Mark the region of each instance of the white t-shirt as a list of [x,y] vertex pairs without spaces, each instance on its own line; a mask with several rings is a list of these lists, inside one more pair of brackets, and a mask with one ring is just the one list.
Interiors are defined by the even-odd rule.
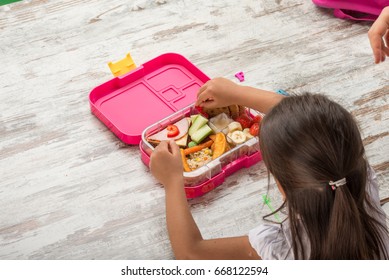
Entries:
[[[255,228],[249,231],[248,237],[251,245],[262,259],[267,260],[286,260],[295,259],[292,247],[292,239],[289,220],[287,220],[281,224],[262,224]],[[380,213],[377,215],[373,215],[384,225],[386,225],[386,217],[385,213],[380,206],[379,191],[376,174],[373,169],[369,166],[367,180],[368,180],[367,187],[368,194],[369,194],[373,204],[378,206]],[[302,234],[302,243],[308,247],[304,248],[309,256],[310,249],[309,246],[309,241],[307,235]],[[389,237],[386,233],[383,239],[386,246],[386,251],[389,252]]]

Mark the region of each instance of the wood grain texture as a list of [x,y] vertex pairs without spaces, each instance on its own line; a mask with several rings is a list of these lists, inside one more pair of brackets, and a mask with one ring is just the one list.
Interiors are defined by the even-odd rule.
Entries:
[[[166,52],[176,52],[185,56],[211,77],[223,76],[236,81],[233,74],[243,70],[246,80],[244,84],[270,90],[282,89],[297,94],[306,91],[323,93],[337,101],[354,114],[362,130],[368,158],[378,175],[381,197],[389,196],[389,112],[388,108],[389,78],[389,62],[375,66],[367,37],[370,23],[355,23],[334,18],[330,11],[316,8],[309,0],[294,0],[234,1],[230,0],[200,1],[172,0],[164,1],[84,0],[58,1],[39,0],[22,2],[0,7],[0,105],[0,168],[1,172],[0,193],[0,259],[173,259],[165,224],[164,191],[141,162],[138,147],[124,145],[89,111],[88,96],[90,89],[112,78],[106,62],[120,60],[129,50],[138,65]],[[262,222],[262,216],[270,211],[261,204],[261,196],[267,190],[267,172],[262,162],[248,169],[241,170],[226,179],[224,184],[205,196],[190,201],[192,212],[205,238],[243,235]],[[280,199],[273,185],[270,194],[276,203]]]

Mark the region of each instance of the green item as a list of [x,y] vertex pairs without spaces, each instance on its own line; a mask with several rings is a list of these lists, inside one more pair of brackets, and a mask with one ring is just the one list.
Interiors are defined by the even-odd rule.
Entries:
[[201,142],[194,139],[193,138],[192,135],[196,132],[208,122],[208,119],[200,115],[198,115],[195,119],[195,121],[194,121],[189,129],[188,133],[192,138],[193,140],[199,143]]
[[[266,196],[268,195],[264,195],[262,196],[263,200],[264,204],[265,204],[269,207],[270,211],[274,213],[275,212],[272,206],[271,207],[271,202],[270,197]],[[277,221],[280,222],[281,222],[281,221],[277,213],[274,214],[274,215]]]
[[198,145],[199,144],[193,141],[192,141],[188,143],[188,147],[190,148]]
[[[191,135],[191,139],[196,142],[199,143],[200,143],[208,136],[213,132],[211,128],[207,125],[206,124],[202,126],[201,127],[201,128],[196,131]],[[197,119],[201,117],[199,115],[199,117]]]
[[0,6],[8,4],[15,2],[22,1],[20,0],[0,0]]
[[200,115],[198,114],[194,114],[196,115],[192,115],[190,116],[191,122],[191,124],[193,124],[198,116]]

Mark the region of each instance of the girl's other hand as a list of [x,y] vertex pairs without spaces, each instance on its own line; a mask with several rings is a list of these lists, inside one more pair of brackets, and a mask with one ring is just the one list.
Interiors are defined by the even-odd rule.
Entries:
[[389,6],[382,10],[380,15],[369,30],[368,35],[370,42],[371,48],[372,48],[376,64],[385,61],[385,57],[389,55]]
[[178,182],[183,179],[183,168],[180,151],[178,145],[172,140],[168,141],[162,141],[154,150],[151,155],[150,160],[150,170],[153,175],[160,183],[166,187]]
[[227,79],[223,78],[215,78],[206,82],[200,89],[197,95],[197,100],[195,105],[206,108],[214,108],[223,107],[235,104],[236,101],[235,98],[238,93],[240,86],[233,82]]

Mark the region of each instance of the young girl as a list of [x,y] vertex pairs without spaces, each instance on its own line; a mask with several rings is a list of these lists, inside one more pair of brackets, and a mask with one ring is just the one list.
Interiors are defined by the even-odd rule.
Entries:
[[237,104],[255,109],[266,114],[261,125],[260,147],[264,162],[269,172],[275,179],[279,189],[284,198],[283,206],[287,208],[288,218],[280,224],[264,224],[250,231],[247,236],[204,240],[190,212],[184,190],[182,166],[179,149],[174,141],[161,143],[153,152],[150,165],[152,174],[164,185],[166,193],[166,217],[169,236],[176,259],[382,259],[389,259],[389,239],[385,215],[379,205],[378,187],[374,173],[367,163],[361,137],[356,124],[352,117],[344,108],[321,95],[304,94],[300,96],[286,97],[275,93],[238,85],[224,78],[217,78],[209,81],[199,90],[197,105],[208,108],[214,108]]

